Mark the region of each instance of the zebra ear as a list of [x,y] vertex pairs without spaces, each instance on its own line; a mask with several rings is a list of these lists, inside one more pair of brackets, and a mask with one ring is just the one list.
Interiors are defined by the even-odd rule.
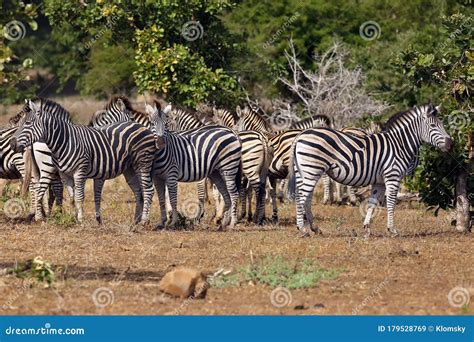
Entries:
[[121,112],[124,112],[126,109],[126,107],[122,99],[120,98],[119,98],[116,103],[118,108]]
[[242,115],[242,110],[240,106],[237,106],[236,109],[236,113],[238,117],[241,117]]
[[172,106],[173,105],[169,104],[164,108],[163,113],[167,115],[168,114],[171,112]]
[[147,114],[151,115],[155,113],[156,108],[155,108],[147,103],[145,101],[145,110]]
[[435,107],[435,112],[438,113],[441,111],[441,107],[442,106],[438,105],[436,106]]
[[28,106],[30,109],[30,111],[38,115],[40,114],[40,108],[35,102],[30,99],[28,99],[27,102]]

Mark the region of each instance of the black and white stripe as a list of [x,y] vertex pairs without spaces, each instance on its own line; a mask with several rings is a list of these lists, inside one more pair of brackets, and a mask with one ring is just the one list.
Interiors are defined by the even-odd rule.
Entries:
[[[38,99],[28,102],[24,109],[26,114],[24,123],[19,127],[12,144],[18,152],[38,141],[43,141],[51,151],[53,163],[58,170],[62,180],[68,189],[74,196],[78,221],[83,221],[84,215],[83,211],[84,189],[86,179],[90,178],[94,179],[94,196],[96,212],[96,219],[101,222],[100,204],[102,191],[105,180],[124,174],[136,197],[136,206],[135,221],[144,223],[148,221],[153,191],[151,174],[156,147],[155,138],[151,131],[139,124],[130,122],[113,124],[100,129],[75,124],[71,121],[70,114],[62,107],[53,101],[44,99]],[[41,183],[38,192],[39,201],[43,196],[46,188]]]
[[177,210],[177,182],[194,182],[209,178],[216,186],[224,199],[224,217],[221,223],[221,228],[226,227],[229,223],[232,228],[237,222],[236,209],[241,179],[241,154],[242,148],[240,140],[231,129],[216,125],[211,125],[181,132],[170,132],[166,126],[168,110],[161,111],[159,103],[155,102],[154,106],[146,105],[146,109],[152,123],[152,130],[163,148],[157,152],[154,164],[154,182],[159,194],[162,223],[163,225],[167,216],[164,203],[165,184],[168,188],[171,202],[173,208],[172,225],[176,224],[178,219]]
[[353,186],[363,186],[372,185],[372,189],[364,225],[367,235],[373,211],[381,196],[386,193],[387,213],[387,228],[393,234],[397,233],[393,223],[393,215],[396,198],[402,178],[413,170],[413,164],[417,157],[419,149],[422,143],[428,143],[446,152],[452,147],[452,139],[446,132],[441,122],[437,116],[438,108],[431,105],[423,105],[393,116],[385,125],[383,132],[360,137],[326,128],[310,129],[303,132],[296,137],[292,145],[289,187],[289,196],[295,198],[297,210],[297,225],[300,230],[305,230],[303,218],[305,213],[310,228],[315,231],[319,230],[313,226],[313,217],[311,209],[311,196],[315,185],[323,173],[327,173],[332,179],[343,184]]
[[[245,130],[237,132],[242,142],[242,167],[244,176],[241,197],[242,202],[241,219],[247,214],[248,220],[258,224],[262,224],[265,216],[265,197],[266,191],[265,187],[268,174],[268,169],[273,156],[273,149],[270,144],[267,135],[257,130]],[[258,123],[262,121],[258,118],[251,121],[250,117],[245,125],[239,125],[239,117],[224,109],[218,109],[214,108],[213,112],[216,123],[238,130],[242,127],[253,127],[258,129],[260,127]],[[252,215],[252,208],[251,204],[252,194],[252,189],[256,195],[256,206],[255,215]]]

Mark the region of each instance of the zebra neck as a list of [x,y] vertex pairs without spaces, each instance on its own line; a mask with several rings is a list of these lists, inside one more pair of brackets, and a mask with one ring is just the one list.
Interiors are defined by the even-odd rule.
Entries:
[[419,123],[416,119],[408,122],[403,125],[399,125],[388,130],[388,135],[389,135],[394,146],[399,153],[405,157],[404,159],[411,159],[416,156],[417,156],[422,142],[421,135],[419,127]]
[[43,138],[44,141],[55,157],[59,157],[63,155],[65,151],[77,150],[80,146],[79,145],[79,139],[76,139],[75,125],[71,123],[64,122],[63,120],[51,119],[46,126],[47,128]]

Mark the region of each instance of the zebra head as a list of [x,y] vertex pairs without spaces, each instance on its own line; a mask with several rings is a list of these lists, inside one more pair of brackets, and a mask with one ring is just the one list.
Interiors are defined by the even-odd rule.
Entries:
[[421,107],[421,115],[422,119],[421,132],[421,137],[423,141],[432,145],[438,148],[443,152],[447,152],[451,149],[452,145],[452,139],[447,133],[441,121],[438,116],[440,106],[434,106],[430,104]]
[[12,138],[10,144],[11,148],[16,152],[23,153],[25,149],[43,138],[44,132],[44,123],[42,119],[41,100],[39,99],[34,101],[30,100],[25,100],[25,104],[23,110],[24,114],[23,118],[19,122],[19,127],[15,134]]
[[149,119],[151,123],[151,130],[155,136],[157,148],[160,149],[164,147],[165,143],[165,137],[168,132],[167,124],[168,118],[167,120],[168,114],[171,110],[171,105],[168,105],[162,112],[161,107],[159,102],[155,100],[152,106],[145,102],[145,110],[148,115]]

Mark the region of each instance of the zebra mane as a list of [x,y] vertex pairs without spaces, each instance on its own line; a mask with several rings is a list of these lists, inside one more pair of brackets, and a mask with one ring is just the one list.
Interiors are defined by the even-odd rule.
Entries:
[[[63,107],[58,103],[52,100],[46,98],[39,97],[31,99],[31,101],[37,104],[40,108],[43,113],[47,113],[49,115],[71,123],[71,116],[69,112]],[[28,102],[23,106],[23,110],[26,114],[31,111],[31,109]]]
[[8,127],[11,128],[17,127],[19,126],[21,121],[26,115],[26,113],[24,109],[21,110],[21,111],[16,114],[16,115],[9,119],[8,123]]
[[115,106],[118,101],[118,100],[122,100],[127,110],[132,111],[134,111],[134,109],[131,104],[130,100],[126,96],[122,95],[114,95],[116,96],[112,96],[108,103],[107,103],[105,107],[106,109],[107,110]]
[[385,123],[381,125],[383,131],[387,131],[391,128],[397,127],[404,119],[408,119],[411,115],[412,117],[422,115],[424,112],[428,115],[436,115],[436,108],[431,104],[427,104],[429,105],[416,106],[406,111],[399,112],[391,116]]

